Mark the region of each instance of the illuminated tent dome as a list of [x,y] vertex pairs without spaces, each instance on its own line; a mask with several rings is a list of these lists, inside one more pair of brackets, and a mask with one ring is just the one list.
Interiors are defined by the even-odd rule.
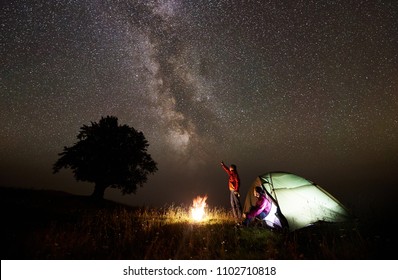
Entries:
[[280,228],[287,227],[292,231],[308,226],[319,221],[330,222],[340,222],[347,221],[349,217],[348,211],[338,200],[315,183],[294,174],[282,172],[272,172],[257,177],[251,186],[246,197],[243,211],[247,213],[256,202],[256,198],[253,193],[255,187],[259,186],[263,188],[271,199],[273,205],[270,212],[264,220],[268,226],[275,228]]

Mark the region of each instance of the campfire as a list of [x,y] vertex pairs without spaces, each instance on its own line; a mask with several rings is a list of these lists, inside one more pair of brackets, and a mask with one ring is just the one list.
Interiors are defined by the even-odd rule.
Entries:
[[201,197],[202,196],[198,196],[193,200],[193,204],[191,208],[191,217],[194,221],[198,222],[203,221],[206,215],[205,209],[207,206],[206,202],[207,198],[207,196]]

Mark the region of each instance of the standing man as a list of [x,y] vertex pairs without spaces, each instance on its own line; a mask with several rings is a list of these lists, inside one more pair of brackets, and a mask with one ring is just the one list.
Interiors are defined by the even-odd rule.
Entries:
[[237,165],[231,164],[229,168],[225,165],[223,161],[221,161],[221,165],[224,170],[225,170],[229,177],[228,185],[230,192],[230,200],[233,213],[234,217],[239,220],[241,219],[242,215],[242,210],[239,197],[240,197],[239,190],[240,185],[240,181],[236,166]]

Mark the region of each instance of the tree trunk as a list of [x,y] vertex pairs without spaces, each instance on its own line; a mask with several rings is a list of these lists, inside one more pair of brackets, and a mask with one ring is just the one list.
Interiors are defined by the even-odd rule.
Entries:
[[104,197],[105,190],[108,186],[104,184],[98,183],[96,183],[95,186],[94,190],[91,196],[95,199],[100,199],[101,201]]

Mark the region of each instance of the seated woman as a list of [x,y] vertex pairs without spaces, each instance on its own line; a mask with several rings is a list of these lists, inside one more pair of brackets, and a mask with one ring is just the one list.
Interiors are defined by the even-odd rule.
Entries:
[[257,186],[254,190],[254,194],[257,198],[257,200],[256,205],[251,208],[249,212],[245,214],[245,218],[243,222],[243,225],[248,226],[250,222],[254,220],[257,217],[263,221],[270,211],[272,206],[272,202],[268,199],[266,194],[264,190],[260,187]]

